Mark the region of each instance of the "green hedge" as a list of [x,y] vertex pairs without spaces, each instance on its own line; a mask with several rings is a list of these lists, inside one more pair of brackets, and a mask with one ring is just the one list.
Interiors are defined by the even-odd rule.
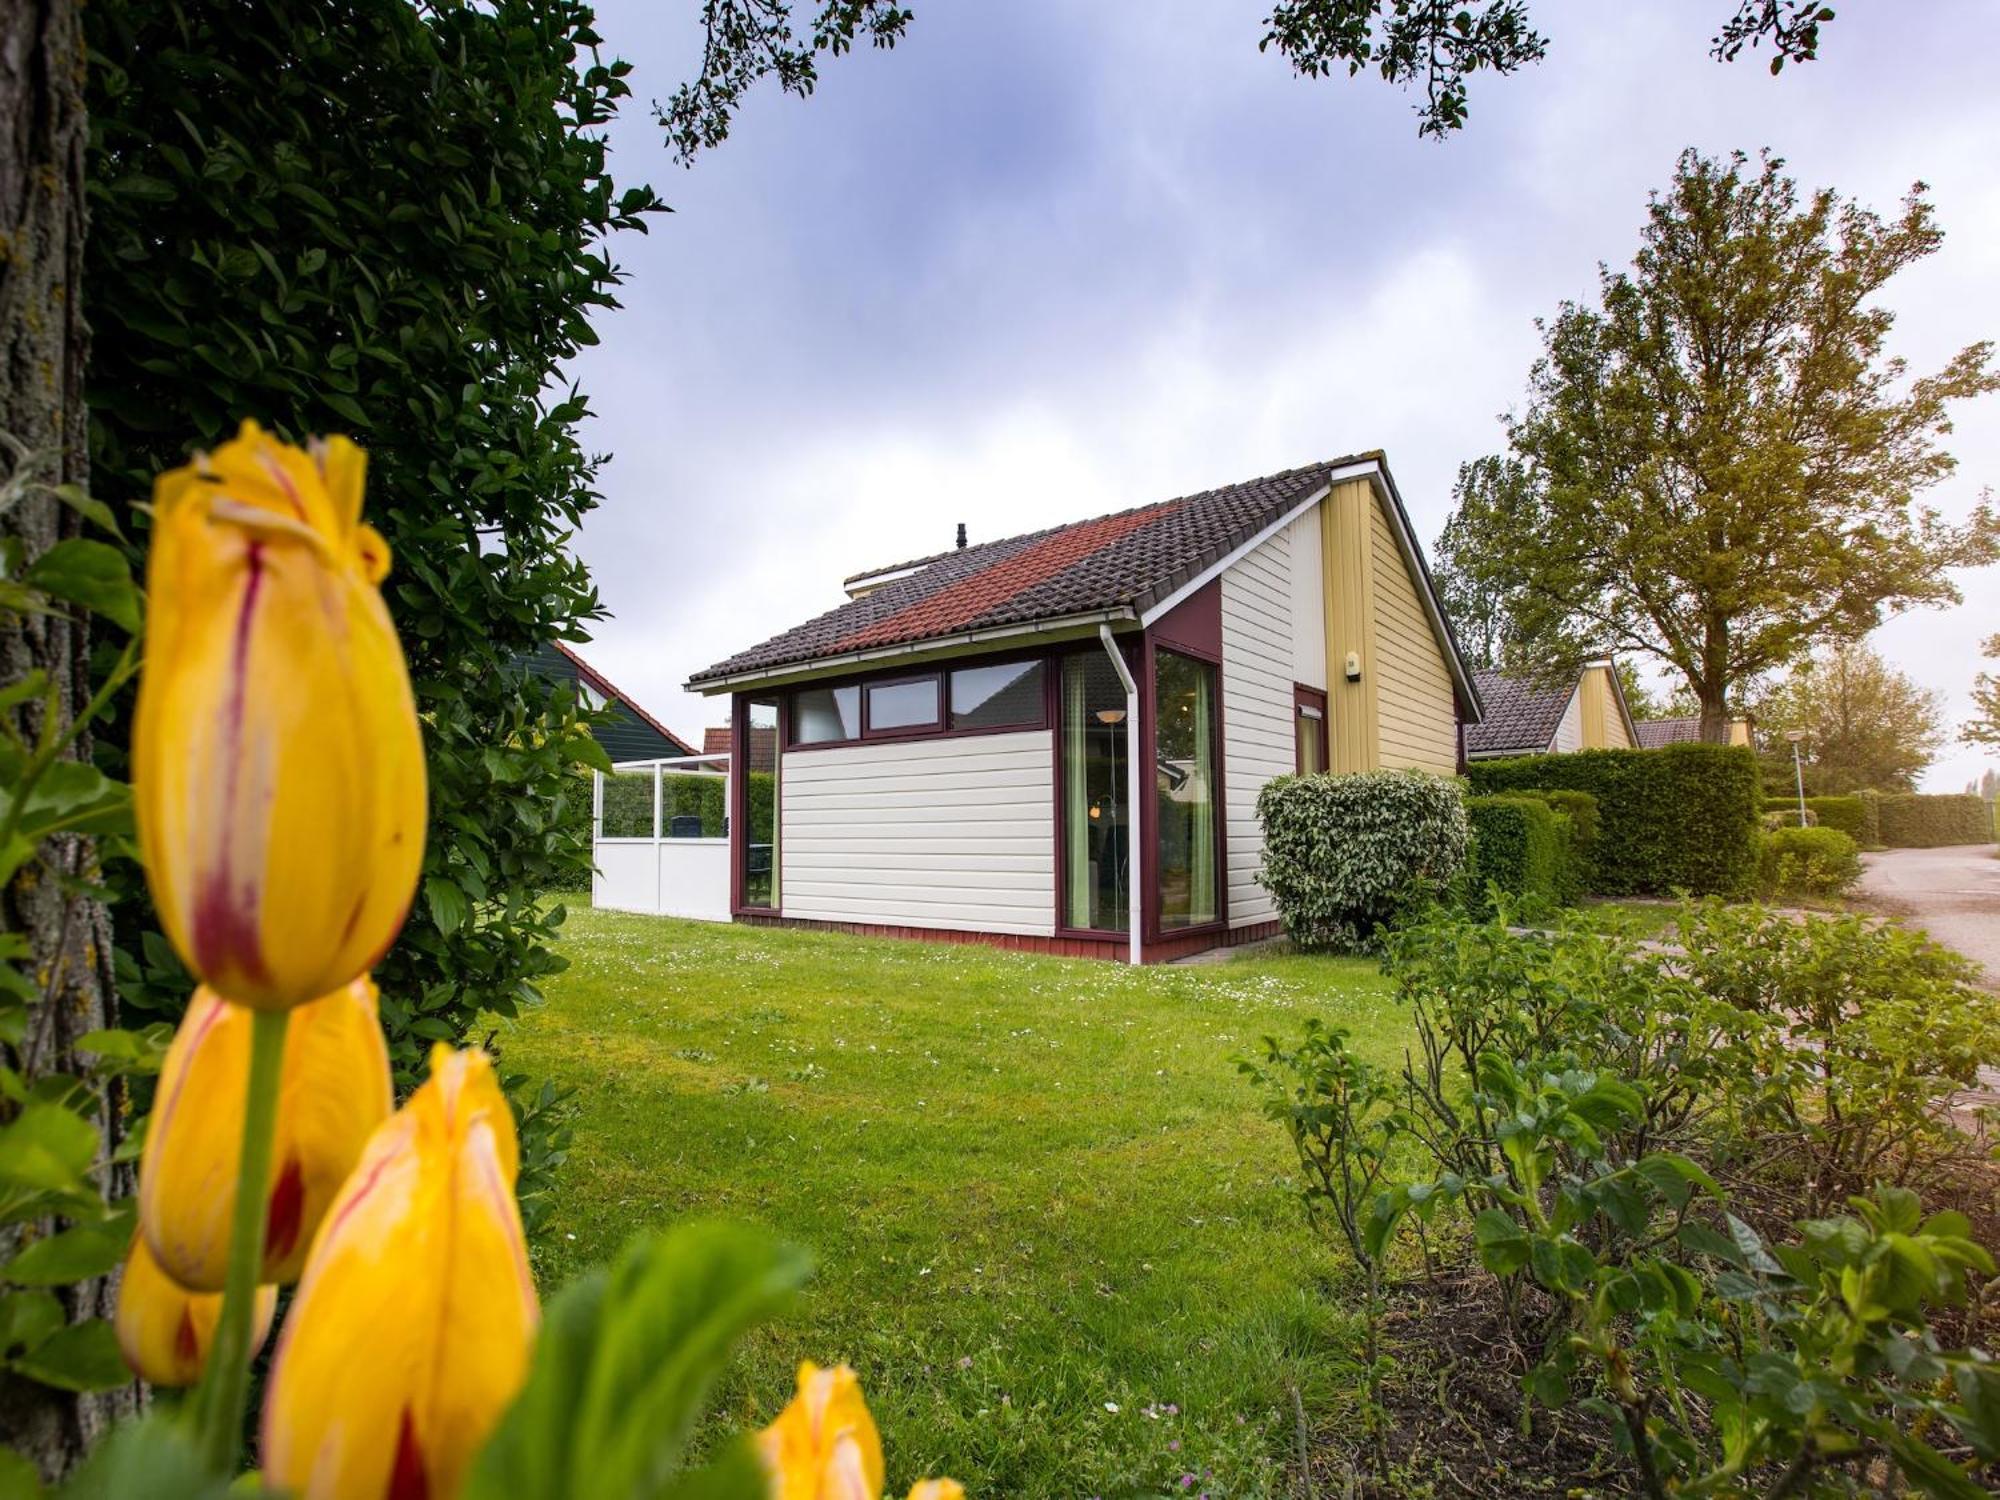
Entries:
[[1916,848],[1985,843],[1993,840],[1993,827],[1986,803],[1976,795],[1962,794],[1888,794],[1875,797],[1881,845],[1892,848]]
[[1807,810],[1817,817],[1819,826],[1838,830],[1853,839],[1861,847],[1879,846],[1880,835],[1875,798],[1857,795],[1839,795],[1806,798]]
[[1755,888],[1758,872],[1759,779],[1755,756],[1748,747],[1681,743],[1655,750],[1595,750],[1471,763],[1466,776],[1474,792],[1483,795],[1569,790],[1590,792],[1597,800],[1600,821],[1592,861],[1593,890],[1607,896],[1670,894],[1681,889],[1697,895],[1746,896]]
[[[722,837],[725,826],[724,778],[718,775],[663,774],[660,834],[671,837],[672,821],[676,816],[695,816],[701,819],[701,837]],[[652,773],[648,771],[615,774],[604,779],[602,826],[605,837],[652,837]]]
[[1784,828],[1765,833],[1760,838],[1760,887],[1765,896],[1836,896],[1850,887],[1862,875],[1856,839],[1838,828],[1824,827]]
[[1472,831],[1472,905],[1480,906],[1489,884],[1520,901],[1530,911],[1551,909],[1567,902],[1576,884],[1570,818],[1539,795],[1517,794],[1470,797],[1465,804]]
[[1568,818],[1568,838],[1567,885],[1563,894],[1566,904],[1572,904],[1590,891],[1595,883],[1595,854],[1601,827],[1601,813],[1596,797],[1591,793],[1579,790],[1541,790],[1532,794]]

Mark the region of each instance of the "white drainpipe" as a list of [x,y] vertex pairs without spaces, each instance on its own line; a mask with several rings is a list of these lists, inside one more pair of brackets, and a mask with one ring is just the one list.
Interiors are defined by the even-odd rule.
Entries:
[[1140,801],[1141,787],[1139,689],[1108,625],[1100,622],[1099,637],[1127,694],[1125,722],[1128,759],[1127,819],[1128,911],[1129,962],[1134,966],[1142,964],[1142,897],[1141,882],[1144,867],[1140,839]]

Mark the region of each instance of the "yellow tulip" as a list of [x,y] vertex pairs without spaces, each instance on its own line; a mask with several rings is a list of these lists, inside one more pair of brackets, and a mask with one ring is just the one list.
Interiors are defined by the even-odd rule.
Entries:
[[512,1117],[486,1055],[439,1046],[432,1051],[430,1079],[373,1136],[318,1233],[275,1357],[263,1414],[265,1481],[304,1500],[354,1500],[409,1495],[445,1500],[457,1493],[472,1459],[526,1377],[539,1316],[514,1194],[519,1154]]
[[[243,1127],[253,1015],[199,988],[166,1054],[141,1164],[139,1201],[142,1232],[163,1269],[185,1287],[220,1292],[226,1275]],[[377,1018],[377,988],[366,975],[290,1013],[283,1055],[266,1216],[266,1243],[260,1280],[283,1284],[297,1280],[314,1232],[376,1127],[389,1117],[393,1100],[387,1050]]]
[[157,480],[148,580],[149,614],[133,741],[134,799],[146,870],[165,930],[193,972],[235,1002],[269,1010],[301,1005],[372,968],[402,926],[420,869],[425,815],[425,781],[418,722],[401,648],[378,588],[390,561],[382,537],[360,521],[365,457],[350,441],[336,437],[309,452],[277,442],[247,421],[236,439]]
[[845,1365],[823,1370],[808,1360],[799,1366],[797,1394],[756,1440],[771,1483],[770,1500],[880,1500],[884,1478],[884,1463],[879,1434],[862,1396],[856,1371]]
[[947,1479],[923,1479],[911,1488],[908,1500],[965,1500],[965,1491],[960,1483]]
[[[168,1276],[149,1252],[143,1235],[135,1235],[121,1279],[113,1326],[126,1364],[142,1379],[158,1386],[178,1387],[194,1385],[203,1372],[221,1310],[221,1294],[188,1291]],[[275,1311],[276,1286],[264,1285],[257,1290],[252,1355],[267,1337]]]

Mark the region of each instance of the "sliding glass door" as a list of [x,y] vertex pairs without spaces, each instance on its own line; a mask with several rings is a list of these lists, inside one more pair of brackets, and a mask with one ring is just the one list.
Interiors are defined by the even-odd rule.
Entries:
[[1158,848],[1159,924],[1162,932],[1202,926],[1219,920],[1219,806],[1217,764],[1216,669],[1212,664],[1162,647],[1154,652],[1155,801]]
[[1063,658],[1059,739],[1061,763],[1061,854],[1063,873],[1063,925],[1071,930],[1128,931],[1130,881],[1133,877],[1127,789],[1129,772],[1126,738],[1127,698],[1115,668],[1101,650],[1090,650]]

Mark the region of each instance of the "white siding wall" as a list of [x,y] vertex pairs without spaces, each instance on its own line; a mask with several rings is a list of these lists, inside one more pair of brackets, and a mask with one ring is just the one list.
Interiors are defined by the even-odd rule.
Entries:
[[1053,748],[1048,730],[798,751],[786,754],[782,764],[780,870],[782,912],[788,917],[1035,935],[1053,934],[1055,895]]
[[[1278,914],[1268,892],[1254,882],[1262,857],[1261,831],[1255,813],[1256,796],[1268,779],[1295,771],[1293,688],[1299,648],[1294,629],[1295,570],[1301,560],[1292,555],[1293,529],[1288,527],[1223,572],[1221,580],[1228,905],[1230,926],[1239,927],[1270,920]],[[1316,529],[1319,523],[1316,511],[1305,518]],[[1313,588],[1320,587],[1315,566]]]
[[1554,752],[1563,753],[1578,751],[1583,747],[1583,725],[1582,694],[1573,690],[1564,714],[1558,725],[1551,748]]
[[1325,595],[1322,561],[1322,522],[1317,506],[1291,523],[1287,530],[1290,566],[1291,626],[1293,642],[1293,675],[1295,683],[1325,691],[1327,686]]

